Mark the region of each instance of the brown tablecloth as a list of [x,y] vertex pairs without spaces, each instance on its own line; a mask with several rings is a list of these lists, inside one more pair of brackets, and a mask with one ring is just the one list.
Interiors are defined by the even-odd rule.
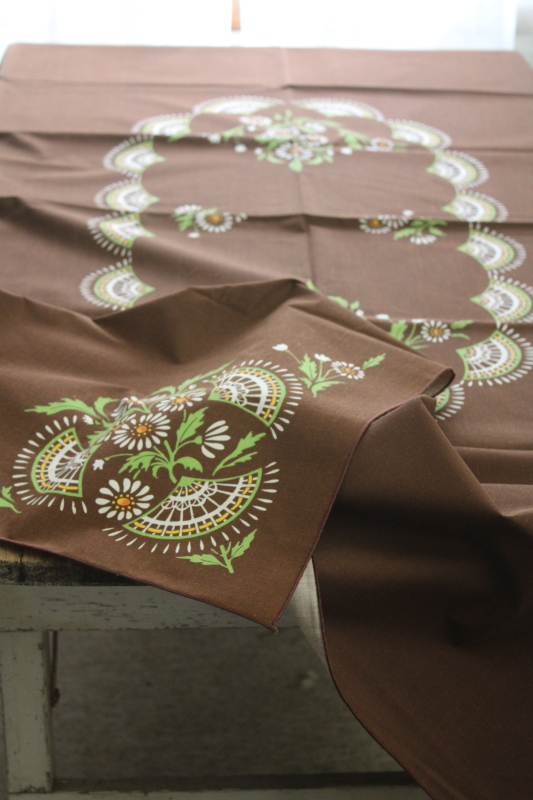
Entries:
[[533,72],[513,53],[386,53],[345,51],[70,47],[19,45],[9,48],[0,71],[1,271],[0,537],[62,554],[231,609],[273,629],[313,551],[329,665],[340,692],[361,721],[437,800],[524,800],[532,782],[532,424],[533,313],[531,160]]

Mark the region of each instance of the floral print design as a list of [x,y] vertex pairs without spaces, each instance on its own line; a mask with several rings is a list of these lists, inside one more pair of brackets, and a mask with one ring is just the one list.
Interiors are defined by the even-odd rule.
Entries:
[[374,234],[380,234],[389,233],[402,227],[408,222],[409,212],[404,211],[402,216],[386,215],[378,215],[375,217],[367,217],[359,219],[360,228],[367,233]]
[[131,417],[118,428],[113,437],[113,441],[121,447],[125,447],[129,450],[138,449],[136,450],[148,449],[154,444],[159,444],[168,434],[170,428],[169,419],[167,416],[161,413],[155,414],[147,414]]
[[430,344],[441,343],[451,338],[471,338],[461,330],[472,324],[473,320],[463,320],[450,323],[423,319],[414,319],[409,322],[405,320],[392,321],[389,334],[414,349],[423,349]]
[[230,436],[225,433],[228,431],[228,426],[223,419],[214,423],[207,428],[201,448],[203,455],[209,458],[214,458],[216,453],[211,451],[223,450],[225,445],[222,443],[230,440]]
[[[203,399],[206,394],[206,390],[198,388],[197,389],[193,383],[188,390],[180,394],[164,396],[156,405],[159,410],[164,412],[171,413],[175,411],[181,411],[186,407],[192,407],[193,403],[197,402]],[[158,397],[153,399],[159,399]]]
[[410,221],[408,226],[395,233],[393,238],[398,239],[408,237],[410,242],[417,245],[425,245],[434,243],[438,237],[442,237],[447,234],[440,228],[447,225],[447,221],[442,221],[429,218],[414,219]]
[[100,489],[100,494],[105,496],[94,500],[99,507],[99,514],[105,514],[107,518],[115,517],[119,521],[123,519],[130,520],[134,515],[138,515],[148,509],[154,496],[147,493],[151,491],[148,485],[143,486],[139,480],[133,482],[128,478],[124,478],[121,486],[116,480],[111,479],[108,486]]
[[[385,358],[385,354],[371,357],[365,360],[361,367],[349,362],[339,360],[334,361],[327,355],[315,353],[313,359],[307,354],[300,358],[290,351],[289,346],[283,343],[273,346],[273,349],[280,352],[286,352],[299,364],[299,370],[305,375],[299,379],[310,391],[315,398],[318,392],[342,383],[338,378],[359,380],[365,377],[365,370],[379,365]],[[331,362],[331,367],[324,366]]]
[[452,331],[449,325],[443,322],[431,320],[423,323],[421,327],[420,334],[424,340],[433,343],[442,342],[448,340],[452,335]]
[[353,379],[357,380],[365,377],[365,371],[357,365],[343,361],[337,361],[332,363],[332,368],[340,375],[348,379]]
[[200,205],[188,204],[177,207],[174,211],[172,215],[177,224],[180,231],[184,231],[189,230],[188,236],[191,238],[199,238],[201,230],[208,233],[224,233],[230,230],[235,223],[239,223],[246,219],[247,215],[243,213],[235,214],[219,211],[216,207],[208,209],[203,209]]

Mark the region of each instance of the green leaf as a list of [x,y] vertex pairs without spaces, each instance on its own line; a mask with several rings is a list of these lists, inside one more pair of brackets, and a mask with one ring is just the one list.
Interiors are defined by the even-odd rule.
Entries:
[[183,231],[194,225],[195,212],[188,212],[181,215],[174,215],[174,217],[178,223],[178,227],[180,231]]
[[363,363],[362,369],[365,370],[378,365],[385,359],[386,355],[384,353],[377,356],[370,358]]
[[311,388],[313,384],[313,381],[307,378],[300,378],[301,382],[303,382],[306,387],[307,385],[307,388]]
[[146,451],[128,457],[122,466],[119,470],[119,474],[125,471],[133,472],[137,470],[147,470],[151,465],[153,460],[156,455],[154,452]]
[[302,360],[299,368],[306,376],[312,380],[315,380],[317,376],[317,366],[315,361],[310,358],[306,353]]
[[62,398],[61,401],[52,402],[47,405],[34,407],[26,410],[28,412],[45,413],[43,414],[52,415],[66,411],[77,411],[83,414],[87,414],[93,417],[99,416],[98,415],[94,408],[88,405],[81,400],[76,399]]
[[338,303],[340,305],[345,308],[348,308],[348,304],[349,305],[347,300],[341,297],[337,296],[328,296],[328,299]]
[[12,486],[2,487],[1,492],[0,503],[0,507],[10,508],[9,509],[16,513],[21,513],[15,506],[11,496]]
[[319,291],[315,284],[314,284],[312,280],[307,280],[306,283],[307,288],[316,292],[318,292]]
[[233,548],[231,552],[231,559],[239,557],[247,550],[248,550],[253,540],[254,540],[256,531],[255,530],[247,535],[242,541],[237,543]]
[[324,390],[334,385],[341,384],[343,381],[331,380],[325,381],[320,381],[314,384],[310,387],[313,395],[316,397],[317,392]]
[[111,398],[107,397],[99,397],[94,404],[94,408],[100,416],[107,416],[104,411],[106,405],[112,402],[119,402],[118,399]]
[[196,478],[186,476],[182,476],[177,484],[178,488],[185,487],[192,485],[196,480]]
[[356,311],[360,306],[360,302],[358,301],[353,301],[349,306],[350,310],[352,311]]
[[207,409],[206,406],[188,415],[186,410],[184,413],[184,418],[176,434],[177,443],[179,444],[195,436],[196,432],[204,423],[204,416]]
[[473,320],[463,320],[461,321],[455,321],[450,324],[450,328],[453,329],[461,329],[466,327],[474,322]]
[[288,165],[291,170],[297,173],[301,172],[303,168],[302,160],[295,158],[290,161]]
[[243,463],[250,460],[255,453],[256,452],[243,454],[247,450],[253,448],[260,439],[265,436],[265,433],[254,434],[250,432],[240,439],[234,450],[223,459],[214,470],[213,475],[221,469],[233,466],[239,463]]
[[391,327],[389,332],[391,336],[401,341],[404,337],[404,335],[408,327],[408,323],[404,320],[399,320],[391,324]]
[[454,338],[460,338],[469,339],[471,338],[467,335],[463,333],[455,333],[451,335],[453,339]]
[[239,125],[225,131],[221,134],[223,142],[227,142],[230,138],[236,138],[244,136],[244,125]]
[[203,468],[200,462],[196,459],[192,457],[186,456],[177,460],[175,464],[181,464],[185,469],[194,470],[201,472],[203,472]]
[[177,556],[177,558],[182,559],[186,559],[194,563],[201,563],[204,565],[211,565],[226,566],[217,559],[214,555],[206,554],[196,554],[191,556]]
[[409,236],[418,231],[412,227],[406,227],[394,233],[393,237],[395,240]]
[[432,226],[428,229],[431,234],[438,236],[442,236],[440,237],[447,235],[440,229]]

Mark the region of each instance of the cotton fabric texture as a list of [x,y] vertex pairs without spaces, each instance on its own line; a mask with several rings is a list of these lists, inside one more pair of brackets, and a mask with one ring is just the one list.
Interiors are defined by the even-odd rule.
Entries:
[[274,628],[313,554],[328,665],[341,694],[364,725],[436,800],[523,800],[532,784],[532,425],[533,316],[531,151],[532,72],[512,53],[394,53],[294,50],[111,48],[17,45],[8,50],[0,71],[1,381],[0,537],[44,549],[221,606]]

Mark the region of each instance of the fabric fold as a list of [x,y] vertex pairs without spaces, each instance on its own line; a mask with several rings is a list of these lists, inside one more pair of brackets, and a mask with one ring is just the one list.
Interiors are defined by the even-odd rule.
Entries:
[[429,399],[414,399],[374,422],[365,433],[350,464],[340,492],[314,555],[323,616],[325,642],[331,673],[345,701],[371,733],[433,797],[460,800],[517,800],[527,795],[533,774],[531,762],[522,754],[532,741],[532,622],[533,525],[530,520],[514,519],[500,512],[434,422]]
[[47,550],[218,605],[274,628],[310,557],[339,486],[350,456],[368,422],[422,391],[441,392],[453,377],[452,371],[411,352],[378,329],[292,280],[194,289],[97,321],[2,293],[2,409],[4,458],[1,479],[6,501],[2,506],[1,536],[7,540]]

